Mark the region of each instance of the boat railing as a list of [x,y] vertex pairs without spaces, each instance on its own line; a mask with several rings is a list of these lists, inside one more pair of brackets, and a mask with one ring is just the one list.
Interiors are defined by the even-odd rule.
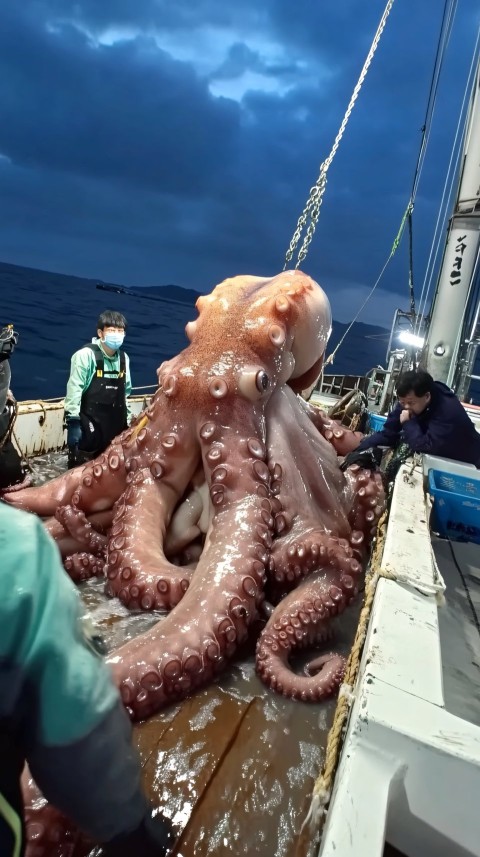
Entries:
[[154,390],[158,389],[158,383],[156,384],[143,385],[132,387],[132,393],[136,393],[139,391],[143,391]]
[[373,406],[378,406],[381,401],[382,395],[387,377],[389,371],[382,367],[378,366],[363,375],[339,374],[322,374],[319,379],[313,391],[319,395],[334,396],[340,399],[352,391],[357,390],[365,394],[369,403]]
[[[64,396],[45,399],[37,399],[17,401],[17,414],[13,428],[12,437],[14,443],[21,454],[27,458],[35,455],[64,450],[66,439],[64,424]],[[157,385],[146,385],[134,388],[129,399],[131,411],[136,416],[142,412],[149,404]]]
[[366,379],[365,376],[355,375],[351,375],[324,374],[320,378],[315,390],[316,392],[340,397],[353,390],[358,389],[362,392],[365,392]]

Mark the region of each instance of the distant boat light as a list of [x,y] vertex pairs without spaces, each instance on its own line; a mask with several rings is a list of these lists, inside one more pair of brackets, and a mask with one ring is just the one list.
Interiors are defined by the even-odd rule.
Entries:
[[413,346],[418,349],[423,347],[425,342],[424,338],[417,336],[412,333],[408,331],[402,331],[399,335],[399,341],[403,344]]

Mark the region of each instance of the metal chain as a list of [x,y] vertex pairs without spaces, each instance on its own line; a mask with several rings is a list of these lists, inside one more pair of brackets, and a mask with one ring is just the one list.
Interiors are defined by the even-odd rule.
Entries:
[[299,266],[306,256],[316,228],[327,180],[326,175],[329,167],[335,155],[346,126],[382,34],[389,14],[393,5],[394,0],[388,0],[368,55],[355,88],[330,153],[326,160],[321,164],[318,178],[316,183],[310,190],[310,194],[304,209],[298,220],[296,229],[290,243],[285,259],[284,271],[292,259],[308,219],[310,220],[298,257],[295,269]]

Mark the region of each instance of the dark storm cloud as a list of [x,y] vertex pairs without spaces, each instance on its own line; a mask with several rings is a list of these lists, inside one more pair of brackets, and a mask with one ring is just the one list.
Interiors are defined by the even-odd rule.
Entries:
[[[126,283],[174,282],[204,290],[227,275],[240,271],[272,273],[282,267],[286,247],[322,159],[328,155],[385,3],[348,0],[333,4],[271,0],[228,4],[211,0],[160,2],[153,0],[31,0],[26,4],[4,0],[0,8],[0,155],[0,215],[5,226],[0,237],[0,259]],[[337,316],[350,317],[355,293],[359,304],[385,261],[409,196],[443,4],[430,0],[422,4],[396,4],[331,170],[319,225],[306,266],[331,292]],[[445,157],[453,133],[473,31],[471,6],[459,0],[464,13],[458,28],[454,72],[433,146],[439,162]],[[434,202],[440,195],[438,172],[428,169],[418,207],[434,218]],[[382,285],[393,293],[403,292],[408,270],[401,252]],[[416,233],[420,257],[426,257],[426,229],[421,225]],[[379,301],[386,325],[388,296]]]
[[253,71],[269,77],[273,77],[284,81],[298,78],[300,71],[298,63],[291,64],[274,62],[266,62],[260,55],[258,51],[253,51],[246,45],[242,43],[235,43],[228,50],[226,58],[214,72],[209,76],[210,80],[218,80],[222,79],[229,80],[241,77],[246,71]]
[[[132,27],[149,28],[160,27],[170,30],[180,30],[208,24],[241,27],[247,23],[257,22],[269,17],[268,6],[259,9],[255,0],[246,0],[241,4],[233,4],[225,3],[221,0],[196,0],[195,4],[187,0],[137,0],[135,3],[129,0],[63,0],[30,0],[29,11],[31,15],[39,20],[69,20],[88,27],[93,33],[109,27]],[[16,0],[5,0],[9,3],[16,4]]]

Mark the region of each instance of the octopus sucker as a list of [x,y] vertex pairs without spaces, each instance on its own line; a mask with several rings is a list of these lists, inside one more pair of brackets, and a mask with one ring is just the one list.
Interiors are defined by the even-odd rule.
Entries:
[[95,531],[84,512],[71,506],[63,506],[56,510],[55,517],[68,533],[79,543],[89,549],[92,554],[102,554],[105,550],[107,543],[107,538],[103,535]]
[[75,583],[80,583],[94,576],[102,576],[104,573],[104,562],[96,556],[85,552],[81,552],[69,555],[64,561],[64,567],[69,575]]
[[386,504],[379,474],[353,467],[342,473],[340,458],[356,446],[360,437],[299,396],[320,372],[331,327],[331,309],[322,287],[297,269],[271,277],[240,276],[227,279],[197,302],[198,317],[187,325],[188,347],[158,368],[159,385],[147,409],[97,459],[37,488],[28,487],[4,495],[5,501],[49,519],[47,527],[59,545],[67,572],[78,582],[92,575],[105,575],[105,593],[135,610],[170,610],[169,615],[146,632],[110,654],[110,665],[131,719],[144,718],[211,681],[226,667],[244,640],[252,636],[271,613],[257,643],[257,668],[262,680],[281,693],[313,703],[334,692],[341,680],[343,659],[337,654],[321,655],[310,664],[310,675],[297,676],[290,668],[288,657],[299,647],[323,645],[329,636],[331,618],[341,613],[355,597],[376,525]]
[[305,666],[304,675],[294,673],[288,660],[295,651],[325,642],[330,636],[328,619],[345,608],[351,599],[351,582],[341,579],[338,585],[331,583],[331,574],[327,571],[320,571],[313,574],[281,601],[270,618],[257,643],[257,671],[262,681],[282,695],[308,702],[318,702],[332,695],[343,679],[345,664],[343,656],[332,653],[314,658]]

